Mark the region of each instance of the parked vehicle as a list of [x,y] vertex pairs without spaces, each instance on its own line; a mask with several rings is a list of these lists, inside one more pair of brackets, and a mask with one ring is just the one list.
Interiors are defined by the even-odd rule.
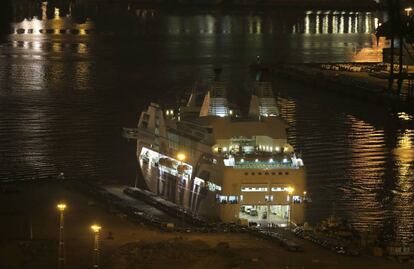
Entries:
[[251,217],[252,216],[258,216],[258,211],[255,209],[251,209],[249,213]]

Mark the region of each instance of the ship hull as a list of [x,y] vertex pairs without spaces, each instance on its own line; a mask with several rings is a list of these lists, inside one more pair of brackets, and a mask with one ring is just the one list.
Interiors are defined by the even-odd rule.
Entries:
[[166,200],[176,204],[197,216],[202,216],[209,219],[219,220],[218,208],[215,204],[215,194],[209,191],[204,181],[196,177],[192,178],[193,168],[191,164],[181,162],[161,152],[143,146],[138,148],[137,153],[139,166],[143,176],[141,184],[143,187]]

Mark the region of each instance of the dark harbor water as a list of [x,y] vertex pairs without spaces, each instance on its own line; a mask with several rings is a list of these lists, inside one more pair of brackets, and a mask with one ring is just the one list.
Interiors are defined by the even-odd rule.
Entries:
[[[377,43],[371,34],[383,18],[374,12],[356,11],[318,11],[296,10],[238,11],[226,12],[222,10],[187,11],[173,10],[148,10],[126,5],[116,5],[111,10],[112,14],[92,5],[72,6],[65,4],[58,6],[44,5],[16,6],[10,33],[0,47],[0,180],[22,180],[55,177],[60,171],[73,178],[130,183],[134,181],[136,170],[135,145],[121,138],[121,127],[136,125],[140,111],[151,101],[174,103],[197,80],[207,80],[213,76],[212,68],[219,66],[224,68],[223,76],[228,83],[232,100],[246,102],[246,76],[248,66],[259,54],[270,63],[380,61],[381,42]],[[414,121],[411,115],[345,99],[329,93],[316,91],[294,82],[275,78],[275,85],[283,115],[291,125],[289,137],[292,144],[301,152],[308,170],[308,191],[313,200],[307,218],[314,223],[330,216],[335,200],[335,211],[361,231],[379,230],[384,238],[401,242],[412,242],[414,231],[413,176],[413,158]]]

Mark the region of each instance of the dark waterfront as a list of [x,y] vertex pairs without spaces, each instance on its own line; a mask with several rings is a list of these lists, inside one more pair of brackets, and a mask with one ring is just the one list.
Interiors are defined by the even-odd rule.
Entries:
[[[15,7],[14,20],[11,24],[12,32],[0,46],[0,178],[7,180],[55,177],[60,171],[73,178],[132,183],[136,175],[135,144],[129,143],[121,137],[121,127],[136,125],[140,111],[151,101],[170,102],[190,87],[195,79],[207,79],[213,76],[212,68],[222,65],[232,100],[242,100],[246,95],[247,66],[259,55],[271,63],[379,61],[381,51],[371,34],[382,18],[378,13],[362,11],[311,11],[290,9],[269,11],[240,11],[226,12],[218,10],[190,11],[141,9],[125,5],[117,5],[109,12],[89,6],[71,6],[62,4],[57,10],[52,6]],[[413,181],[413,143],[414,123],[411,115],[350,100],[338,96],[316,91],[300,84],[275,78],[275,83],[283,115],[292,126],[290,130],[290,142],[301,152],[308,170],[308,189],[313,201],[308,213],[308,221],[315,222],[331,215],[334,200],[336,212],[345,217],[359,230],[379,229],[387,239],[406,242],[413,241],[414,228]]]

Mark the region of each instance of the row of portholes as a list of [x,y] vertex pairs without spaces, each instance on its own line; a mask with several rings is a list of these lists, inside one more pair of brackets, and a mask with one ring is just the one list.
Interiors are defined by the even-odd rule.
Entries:
[[[261,173],[263,172],[258,172],[257,175],[276,175],[276,172],[267,172]],[[278,172],[278,175],[283,175],[283,172]],[[251,174],[252,175],[256,175],[256,173],[254,172],[249,173]],[[285,175],[289,175],[289,172],[284,172]],[[250,174],[247,172],[245,172],[244,175],[248,175]]]
[[76,35],[81,34],[89,34],[93,33],[94,30],[90,29],[38,29],[40,30],[34,29],[25,29],[19,28],[21,29],[15,29],[14,33],[15,32],[17,34],[39,34],[37,33],[44,34],[72,34]]

